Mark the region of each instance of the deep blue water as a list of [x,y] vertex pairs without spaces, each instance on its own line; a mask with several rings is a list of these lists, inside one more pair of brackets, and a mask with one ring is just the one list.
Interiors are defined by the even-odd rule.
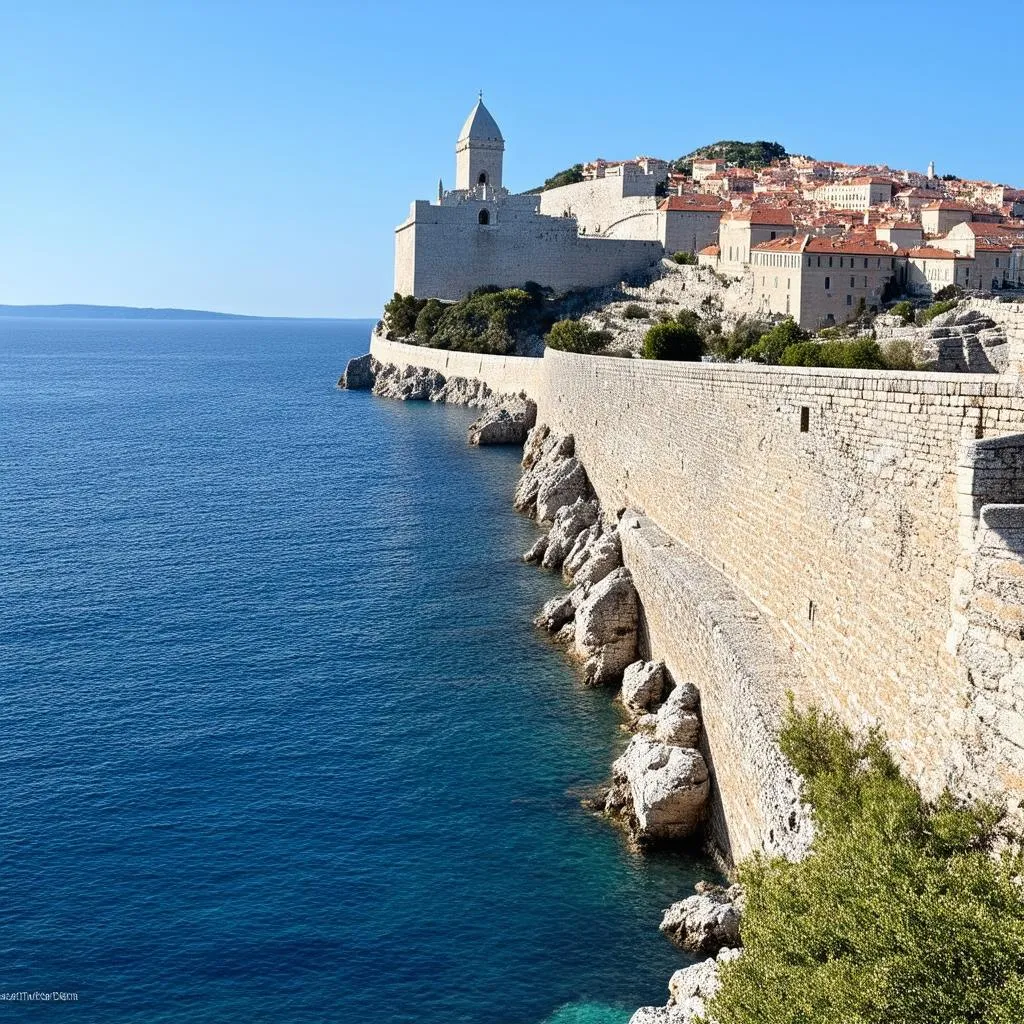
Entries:
[[698,869],[685,860],[636,858],[612,829],[581,811],[574,791],[603,779],[623,737],[607,694],[582,691],[561,655],[532,630],[530,617],[559,581],[518,561],[536,529],[509,509],[519,452],[466,446],[467,410],[383,401],[333,387],[348,356],[365,350],[368,325],[296,322],[155,322],[3,320],[0,328],[0,989],[78,992],[75,1005],[4,1004],[12,1020],[59,1014],[85,1021],[569,1024],[622,1022],[637,1004],[664,1001],[666,980],[682,959],[657,933],[660,908],[688,893]]

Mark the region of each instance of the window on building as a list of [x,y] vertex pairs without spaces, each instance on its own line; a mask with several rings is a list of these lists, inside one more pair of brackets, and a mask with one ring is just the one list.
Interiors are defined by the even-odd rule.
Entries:
[[864,261],[863,263],[864,269],[868,269],[868,259],[864,257]]
[[487,185],[487,177],[486,172],[481,172],[478,178],[478,184],[483,185]]
[[829,256],[829,264],[828,262],[829,267],[833,267],[833,259],[835,259],[831,256]]
[[846,296],[846,302],[847,306],[853,306],[853,297],[851,293]]
[[489,211],[486,209],[481,209],[478,216],[478,221],[480,225],[489,225]]
[[855,287],[855,277],[851,274],[850,281],[850,286],[851,288]]
[[800,410],[800,424],[799,428],[800,432],[809,432],[809,407],[803,405]]
[[771,231],[770,234],[770,240],[775,240],[777,235],[776,231]]
[[824,280],[824,287],[826,291],[830,290],[830,277],[826,276]]

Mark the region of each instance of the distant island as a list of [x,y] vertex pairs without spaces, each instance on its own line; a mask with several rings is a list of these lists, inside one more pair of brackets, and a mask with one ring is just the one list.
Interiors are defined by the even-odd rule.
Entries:
[[333,318],[309,318],[265,317],[200,310],[169,308],[151,308],[78,304],[36,305],[0,305],[0,317],[22,317],[55,318],[193,320],[254,320],[277,319],[337,319]]

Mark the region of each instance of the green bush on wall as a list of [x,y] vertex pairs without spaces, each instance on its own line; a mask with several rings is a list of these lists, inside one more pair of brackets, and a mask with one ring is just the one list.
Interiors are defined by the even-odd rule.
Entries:
[[683,361],[700,361],[704,351],[704,343],[700,332],[693,327],[676,322],[669,321],[657,324],[650,328],[645,335],[643,351],[644,358],[651,359]]
[[930,803],[900,773],[878,731],[858,739],[834,718],[814,710],[798,713],[790,706],[780,738],[782,749],[806,781],[804,795],[813,812],[815,833],[810,852],[801,862],[756,856],[738,870],[748,898],[741,926],[744,955],[721,968],[721,986],[706,1015],[719,1024],[1018,1024],[1024,1020],[1024,901],[1019,877],[1024,865],[1019,853],[993,851],[998,811],[984,804],[960,806],[947,794]]

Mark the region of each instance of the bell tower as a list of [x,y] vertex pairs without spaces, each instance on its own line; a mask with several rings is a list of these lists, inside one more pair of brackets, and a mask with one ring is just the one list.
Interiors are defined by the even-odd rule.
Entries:
[[482,93],[467,119],[456,143],[456,190],[471,190],[485,185],[489,190],[502,188],[502,172],[504,141],[496,122],[482,102]]

